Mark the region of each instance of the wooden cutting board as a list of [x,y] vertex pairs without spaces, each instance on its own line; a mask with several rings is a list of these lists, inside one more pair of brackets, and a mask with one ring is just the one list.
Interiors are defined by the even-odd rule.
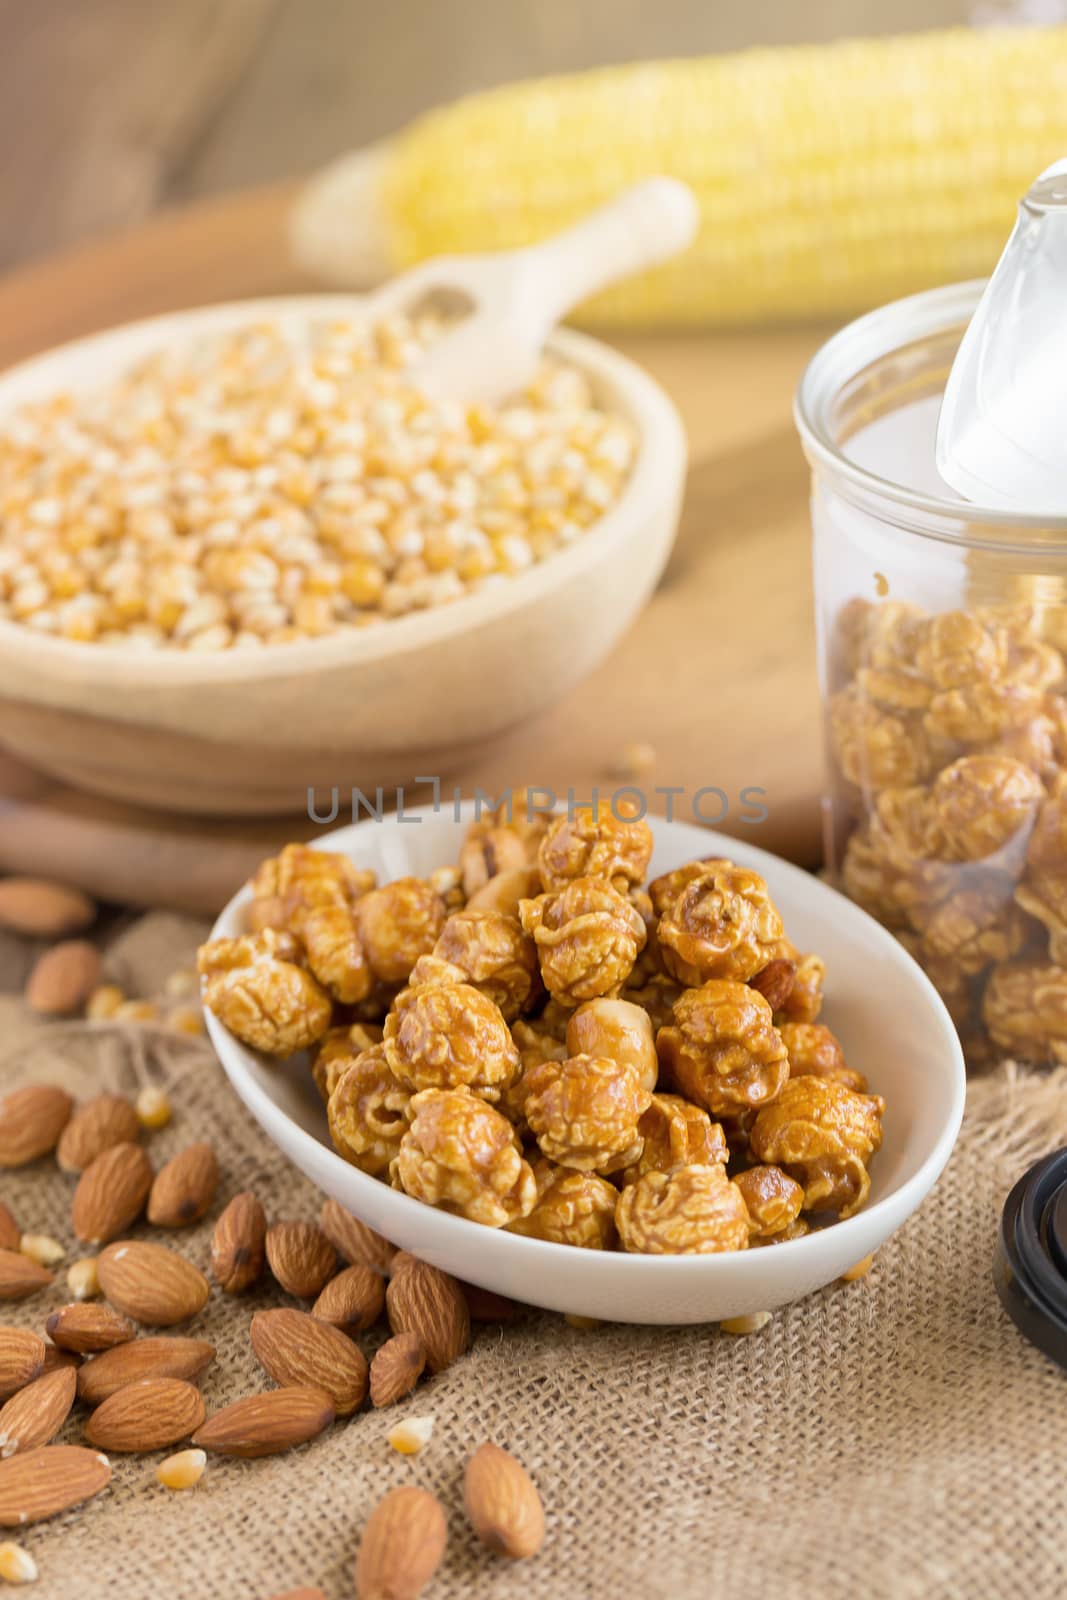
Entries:
[[[670,786],[685,793],[672,802],[677,816],[693,817],[692,797],[700,790],[722,790],[728,810],[721,827],[807,865],[816,864],[820,849],[821,732],[815,671],[806,470],[790,415],[799,373],[828,330],[807,329],[619,338],[617,346],[646,366],[673,395],[690,433],[691,468],[678,542],[658,593],[608,661],[556,706],[486,749],[447,779],[468,793],[530,782],[583,795],[618,784],[629,746],[648,747],[636,781],[649,791]],[[164,215],[144,226],[0,280],[0,367],[82,333],[168,309],[310,287],[289,261],[283,222],[293,190],[274,186]],[[316,831],[305,815],[271,821],[212,820],[136,810],[75,792],[6,758],[0,764],[0,871],[50,872],[109,899],[213,911],[272,843]],[[757,825],[743,821],[742,789],[762,789],[767,818]],[[697,806],[709,822],[723,810],[723,799],[707,792]],[[663,813],[668,801],[651,792],[651,809]]]

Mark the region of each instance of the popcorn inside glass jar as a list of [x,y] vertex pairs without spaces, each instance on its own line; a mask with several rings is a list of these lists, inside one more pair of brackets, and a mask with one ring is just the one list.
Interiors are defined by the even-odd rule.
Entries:
[[582,371],[547,356],[529,389],[496,407],[466,407],[427,395],[403,371],[446,325],[432,314],[370,323],[320,319],[297,336],[278,323],[250,326],[154,355],[103,388],[25,406],[0,423],[0,616],[71,641],[199,651],[258,648],[365,627],[454,601],[523,572],[574,542],[619,499],[634,462],[637,438],[627,420],[600,409]]

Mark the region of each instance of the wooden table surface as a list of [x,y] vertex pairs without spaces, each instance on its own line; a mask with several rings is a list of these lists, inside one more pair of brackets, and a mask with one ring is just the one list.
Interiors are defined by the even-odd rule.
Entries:
[[[648,744],[653,760],[638,782],[685,789],[675,814],[692,815],[690,800],[702,787],[724,790],[730,810],[722,826],[806,863],[816,861],[819,849],[820,732],[814,662],[805,467],[790,418],[795,380],[824,331],[800,331],[629,338],[618,342],[666,385],[682,411],[690,436],[692,465],[678,540],[660,590],[611,658],[555,708],[492,745],[448,780],[494,792],[526,781],[587,794],[595,783],[609,789],[628,745]],[[212,300],[306,287],[288,260],[284,226],[291,190],[275,187],[164,215],[144,226],[0,280],[0,364],[112,322]],[[110,897],[210,909],[242,878],[267,841],[309,828],[306,817],[248,828],[241,822],[172,819],[80,796],[9,765],[0,781],[9,803],[0,808],[0,870],[52,871]],[[769,817],[756,827],[741,820],[741,789],[763,789]],[[706,819],[722,808],[717,797],[700,803]],[[650,808],[662,812],[666,801],[653,795]]]

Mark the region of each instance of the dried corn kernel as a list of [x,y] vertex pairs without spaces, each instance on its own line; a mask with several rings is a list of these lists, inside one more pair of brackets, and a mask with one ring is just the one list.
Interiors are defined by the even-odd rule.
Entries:
[[841,1275],[841,1281],[846,1282],[856,1281],[866,1276],[871,1270],[874,1263],[874,1255],[870,1254],[861,1259],[843,1273]]
[[168,1457],[157,1466],[156,1473],[157,1481],[163,1486],[174,1491],[183,1491],[195,1487],[203,1476],[207,1462],[206,1452],[200,1449],[188,1449],[176,1453]]
[[197,1036],[204,1032],[203,1012],[199,1006],[181,1006],[170,1012],[166,1019],[166,1025],[171,1030],[191,1036]]
[[602,1319],[574,1314],[564,1314],[564,1320],[566,1324],[578,1331],[595,1331],[604,1325]]
[[98,1257],[84,1257],[72,1263],[66,1275],[68,1288],[75,1301],[82,1301],[97,1297],[101,1292],[98,1275]]
[[39,1575],[37,1564],[28,1551],[11,1541],[5,1541],[0,1544],[0,1580],[11,1585],[21,1585],[35,1582]]
[[113,1020],[136,1023],[148,1023],[158,1021],[160,1015],[158,1003],[150,1000],[128,1000],[121,1003],[113,1014]]
[[39,1234],[24,1234],[20,1242],[20,1253],[47,1268],[53,1267],[63,1260],[65,1253],[64,1247],[55,1239],[50,1236]]
[[759,1332],[771,1322],[772,1314],[767,1311],[760,1311],[750,1314],[722,1320],[719,1325],[721,1331],[728,1334],[738,1336],[751,1334]]
[[194,968],[179,968],[170,974],[164,983],[164,992],[168,997],[178,999],[185,999],[197,993],[199,988],[199,978]]
[[124,992],[117,984],[104,984],[95,989],[90,996],[86,1008],[86,1015],[89,1020],[108,1020],[113,1018],[126,999]]
[[142,1126],[149,1130],[159,1130],[169,1123],[172,1113],[171,1105],[168,1097],[164,1091],[154,1086],[147,1086],[139,1092],[135,1106],[137,1117]]
[[433,1430],[433,1417],[426,1416],[408,1418],[392,1427],[386,1435],[387,1442],[399,1453],[406,1455],[418,1454],[430,1440]]

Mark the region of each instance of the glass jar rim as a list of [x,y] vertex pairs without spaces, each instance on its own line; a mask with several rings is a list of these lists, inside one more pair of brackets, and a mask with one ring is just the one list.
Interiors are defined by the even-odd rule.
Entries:
[[858,503],[883,516],[891,508],[908,531],[937,540],[995,549],[1027,550],[1042,544],[1055,544],[1062,551],[1067,533],[1067,514],[1061,517],[1035,516],[925,493],[881,476],[848,457],[836,441],[831,425],[832,408],[846,384],[874,363],[913,343],[967,325],[984,289],[986,280],[969,280],[895,300],[848,323],[823,344],[805,367],[796,392],[793,417],[812,468],[824,468],[848,485]]

